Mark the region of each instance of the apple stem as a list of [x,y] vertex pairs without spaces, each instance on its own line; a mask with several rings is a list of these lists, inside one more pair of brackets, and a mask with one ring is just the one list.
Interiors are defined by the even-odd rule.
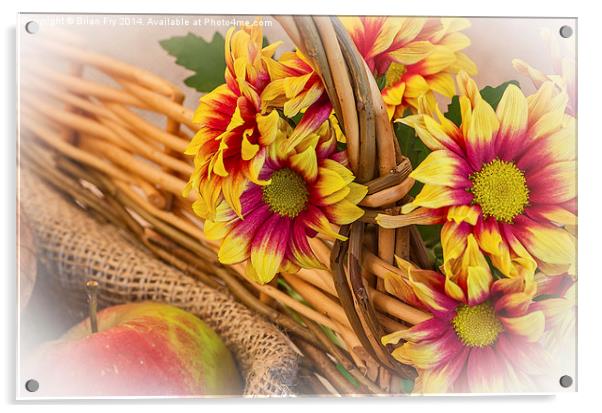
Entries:
[[91,330],[93,334],[98,332],[97,315],[97,296],[98,282],[94,280],[90,280],[85,283],[89,304],[89,311]]

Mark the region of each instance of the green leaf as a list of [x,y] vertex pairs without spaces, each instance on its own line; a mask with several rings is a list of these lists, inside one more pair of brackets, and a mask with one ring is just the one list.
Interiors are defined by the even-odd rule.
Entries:
[[440,233],[443,225],[437,224],[433,225],[422,225],[417,227],[418,230],[425,244],[429,248],[434,248],[439,243],[440,239]]
[[448,119],[452,121],[456,126],[461,126],[461,113],[459,101],[459,97],[457,95],[452,97],[452,100],[448,106],[448,111],[443,115]]
[[516,86],[520,88],[519,82],[515,80],[513,80],[503,83],[497,87],[487,86],[481,90],[481,95],[483,99],[491,105],[494,110],[496,110],[499,103],[506,89],[510,84],[514,84]]
[[386,85],[386,76],[382,75],[383,76],[376,77],[376,81],[379,89],[380,90],[382,91]]
[[353,377],[344,367],[342,364],[338,363],[337,362],[335,366],[339,372],[351,383],[354,387],[359,388],[360,384],[358,380]]
[[209,43],[202,38],[190,33],[185,36],[178,36],[163,40],[159,42],[163,49],[176,58],[176,63],[196,73],[184,80],[184,83],[200,92],[209,92],[224,82],[224,74],[226,66],[225,59],[225,41],[222,35],[216,32]]
[[[513,84],[520,87],[519,82],[515,80],[510,80],[512,81],[505,82],[496,87],[487,86],[480,91],[482,98],[491,105],[495,111],[507,87],[511,84]],[[461,123],[461,111],[458,96],[454,96],[451,102],[448,106],[448,110],[445,117],[453,122],[459,127]]]

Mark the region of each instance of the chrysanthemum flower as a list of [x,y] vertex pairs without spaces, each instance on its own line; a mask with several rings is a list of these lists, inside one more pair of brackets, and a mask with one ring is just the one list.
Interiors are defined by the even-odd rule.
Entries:
[[430,271],[428,278],[409,270],[409,283],[422,304],[432,313],[433,317],[410,328],[390,334],[382,338],[383,344],[397,344],[401,339],[406,342],[393,351],[392,355],[401,362],[415,367],[418,371],[415,390],[419,392],[476,392],[535,391],[534,379],[546,373],[550,357],[539,342],[545,330],[544,312],[533,308],[533,283],[526,283],[523,278],[501,279],[486,284],[486,293],[480,300],[473,303],[450,297],[444,290],[445,279],[443,275]]
[[518,87],[509,85],[495,110],[481,97],[476,85],[464,72],[458,76],[462,122],[460,128],[442,116],[436,107],[438,121],[430,115],[416,115],[404,118],[400,121],[413,127],[422,140],[432,151],[410,176],[426,185],[413,201],[403,206],[401,217],[381,215],[376,220],[384,227],[396,227],[414,223],[434,223],[439,218],[444,224],[441,234],[446,272],[457,272],[462,266],[461,258],[466,250],[472,237],[498,270],[508,277],[534,273],[537,266],[548,275],[575,273],[575,254],[576,240],[573,234],[564,227],[576,226],[576,189],[575,122],[567,122],[564,113],[568,98],[548,81],[532,96],[525,97]]
[[363,215],[363,210],[356,205],[367,194],[367,187],[353,182],[355,178],[347,168],[345,152],[336,152],[336,128],[327,120],[316,132],[305,139],[295,148],[291,149],[286,135],[277,139],[269,148],[265,162],[258,177],[268,185],[261,185],[250,182],[241,196],[242,218],[225,202],[219,204],[215,218],[204,221],[207,238],[221,241],[218,257],[221,263],[234,264],[247,261],[247,275],[259,283],[267,283],[281,270],[295,270],[301,267],[323,267],[311,249],[307,239],[320,233],[335,238],[344,239],[334,229],[332,224],[342,225],[351,223]]
[[308,135],[312,133],[322,125],[332,112],[332,105],[326,93],[321,78],[311,65],[306,56],[300,50],[293,52],[285,52],[278,60],[270,59],[265,60],[271,81],[263,91],[261,97],[262,104],[265,110],[272,108],[282,109],[285,117],[292,118],[303,112],[303,115],[290,137],[290,144],[294,146]]
[[377,78],[384,76],[385,83],[382,94],[390,118],[403,116],[406,109],[410,108],[415,113],[418,109],[418,98],[422,96],[434,102],[434,92],[451,98],[456,93],[452,75],[463,70],[475,75],[477,66],[461,51],[470,45],[469,37],[460,32],[471,25],[468,20],[459,18],[441,18],[433,19],[410,17],[405,18],[393,17],[340,17],[368,66]]
[[238,215],[241,215],[240,196],[248,179],[259,184],[259,173],[266,156],[266,147],[274,141],[282,129],[282,121],[276,111],[263,111],[260,96],[270,80],[265,61],[271,60],[278,43],[262,48],[262,33],[260,25],[253,25],[237,31],[232,28],[227,33],[225,41],[225,58],[227,66],[225,73],[225,83],[201,98],[199,106],[195,113],[193,120],[200,125],[200,129],[190,143],[185,153],[194,156],[195,169],[184,192],[185,196],[192,190],[199,191],[200,198],[196,203],[196,210],[200,211],[202,218],[214,216],[216,206],[223,197]]

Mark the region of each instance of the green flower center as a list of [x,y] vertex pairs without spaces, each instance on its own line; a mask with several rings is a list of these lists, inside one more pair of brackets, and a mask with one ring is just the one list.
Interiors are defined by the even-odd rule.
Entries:
[[494,344],[498,336],[503,330],[503,326],[499,319],[496,317],[494,308],[489,302],[485,302],[475,306],[460,305],[456,311],[456,315],[451,322],[457,335],[464,345],[471,347],[484,347]]
[[387,70],[385,74],[386,87],[390,87],[399,81],[406,72],[406,66],[402,64],[396,62],[392,62]]
[[309,195],[304,178],[289,168],[284,168],[274,172],[271,177],[271,183],[263,187],[263,201],[269,206],[271,211],[277,213],[282,216],[293,218],[306,208]]
[[480,171],[474,173],[469,177],[473,184],[470,191],[474,196],[473,203],[480,205],[484,217],[492,216],[498,221],[508,223],[512,223],[515,217],[522,213],[528,204],[529,198],[529,190],[526,184],[526,179],[524,174],[514,163],[496,159],[488,163],[484,164]]

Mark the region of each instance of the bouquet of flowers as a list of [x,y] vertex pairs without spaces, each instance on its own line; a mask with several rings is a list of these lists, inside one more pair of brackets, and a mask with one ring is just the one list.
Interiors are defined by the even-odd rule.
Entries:
[[[385,273],[383,290],[425,313],[423,320],[379,338],[383,344],[396,345],[391,354],[400,362],[418,369],[418,390],[430,392],[461,391],[484,392],[531,388],[533,375],[545,371],[548,362],[542,338],[552,334],[561,312],[568,318],[575,274],[576,193],[575,186],[575,118],[568,85],[562,77],[544,75],[517,60],[516,67],[531,74],[538,88],[536,93],[527,97],[515,83],[505,84],[489,101],[470,76],[478,69],[463,51],[471,42],[462,31],[469,23],[464,19],[443,19],[348,17],[334,23],[319,19],[280,20],[300,48],[274,58],[278,43],[264,46],[260,24],[227,32],[225,82],[203,97],[193,119],[201,126],[185,152],[194,156],[195,168],[185,192],[195,190],[199,195],[192,208],[204,221],[205,236],[220,243],[218,258],[224,264],[245,264],[245,274],[256,283],[269,283],[279,274],[295,274],[301,269],[328,269],[311,247],[314,238],[338,245],[373,228],[378,232],[377,249],[372,251],[391,264],[393,250],[398,271]],[[394,238],[395,230],[412,225],[437,226],[438,265],[418,267],[403,249],[381,244],[404,242],[403,235]],[[395,165],[374,154],[403,159],[402,147],[422,147],[424,154],[394,196],[367,203],[393,186],[367,196],[371,183],[396,172]],[[394,136],[385,135],[391,128],[375,128],[371,118],[361,116],[359,104],[377,86],[381,96],[372,95],[372,105],[384,105],[387,120],[407,127]],[[367,235],[341,265],[353,290],[352,272],[360,272],[371,249]],[[357,68],[339,72],[343,47]],[[446,115],[440,109],[436,97],[455,98]],[[360,292],[371,284],[365,278],[353,306],[362,307]],[[414,197],[408,196],[415,180],[420,186]],[[309,39],[321,39],[323,51]],[[364,80],[364,91],[353,84]],[[339,38],[330,39],[339,28]],[[375,223],[363,218],[369,213]]]

